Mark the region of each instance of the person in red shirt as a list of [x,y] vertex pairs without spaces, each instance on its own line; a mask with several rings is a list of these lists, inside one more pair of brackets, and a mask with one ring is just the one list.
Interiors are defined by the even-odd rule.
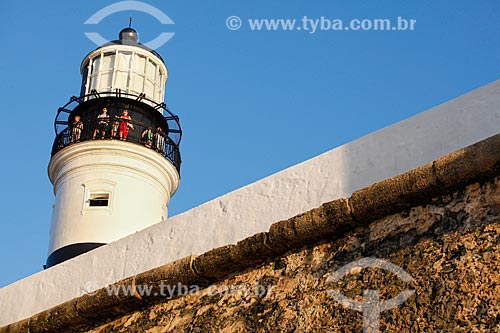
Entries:
[[121,120],[119,128],[119,134],[120,140],[126,140],[128,136],[129,130],[129,128],[133,130],[134,128],[132,123],[130,122],[132,119],[128,114],[128,110],[124,110],[121,115],[120,118]]

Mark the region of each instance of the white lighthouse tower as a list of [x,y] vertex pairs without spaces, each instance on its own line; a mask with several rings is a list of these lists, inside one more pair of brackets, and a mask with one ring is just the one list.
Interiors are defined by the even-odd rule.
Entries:
[[179,145],[182,134],[177,116],[170,112],[163,101],[168,72],[164,62],[159,54],[138,42],[138,34],[134,29],[126,28],[120,32],[119,39],[102,46],[86,56],[81,65],[82,83],[80,96],[71,98],[69,102],[58,110],[55,122],[56,136],[48,169],[49,177],[54,187],[55,200],[51,223],[49,253],[46,266],[49,267],[95,248],[123,237],[166,219],[168,212],[167,207],[172,196],[178,188],[180,179],[179,172],[181,163]]

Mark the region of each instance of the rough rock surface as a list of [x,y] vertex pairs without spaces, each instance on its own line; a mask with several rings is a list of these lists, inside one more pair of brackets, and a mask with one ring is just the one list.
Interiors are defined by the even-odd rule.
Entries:
[[[363,332],[363,314],[346,308],[332,298],[332,292],[337,291],[356,301],[363,301],[363,290],[378,290],[381,301],[393,298],[404,290],[415,290],[414,294],[398,307],[380,313],[380,332],[500,332],[500,178],[482,184],[475,183],[451,195],[434,199],[432,204],[414,207],[406,211],[380,219],[364,227],[359,227],[337,240],[325,240],[319,244],[307,246],[230,277],[196,293],[195,286],[186,286],[187,290],[179,290],[184,296],[174,299],[169,299],[121,317],[88,332],[102,333],[113,332],[299,332]],[[395,274],[379,268],[355,269],[337,282],[332,282],[332,274],[345,265],[365,257],[382,258],[400,267],[414,278],[413,282],[404,282]]]

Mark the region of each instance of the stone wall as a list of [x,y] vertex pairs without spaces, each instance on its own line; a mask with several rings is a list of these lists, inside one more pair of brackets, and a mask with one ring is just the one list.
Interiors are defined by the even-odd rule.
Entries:
[[[381,332],[500,332],[500,275],[499,270],[500,230],[500,134],[421,166],[354,192],[350,197],[332,201],[292,218],[273,223],[268,232],[258,233],[233,244],[216,248],[199,255],[192,255],[141,273],[73,299],[21,321],[0,328],[0,333],[73,332],[361,332],[364,326],[362,314],[345,307],[350,299],[359,303],[356,311],[383,310],[378,321],[370,316],[371,333],[379,323]],[[337,276],[346,266],[368,257],[377,264],[368,268],[355,267],[347,270],[347,275]],[[387,300],[409,290],[411,295],[403,304],[389,306]],[[363,308],[371,296],[371,301],[382,300]],[[347,297],[339,303],[339,293]]]
[[[378,220],[368,225],[349,232],[338,240],[327,239],[314,246],[308,246],[267,261],[259,266],[231,276],[199,293],[163,302],[129,314],[89,331],[95,333],[116,332],[362,332],[362,314],[345,308],[330,297],[330,290],[339,290],[349,297],[361,301],[362,289],[379,289],[381,300],[394,297],[404,289],[413,289],[416,293],[400,306],[382,313],[380,319],[380,332],[500,332],[500,178],[489,182],[475,183],[460,191],[434,199],[432,204],[419,206]],[[377,268],[354,271],[337,283],[329,282],[328,277],[340,267],[364,257],[383,258],[402,268],[415,279],[412,283],[401,282],[394,274]]]
[[[500,124],[500,81],[496,81],[427,111],[377,131],[208,202],[141,231],[13,283],[0,289],[0,327],[20,321],[79,297],[91,285],[97,289],[191,255],[202,254],[216,248],[238,242],[255,234],[266,233],[274,222],[287,219],[320,206],[324,203],[341,198],[346,198],[359,189],[433,161],[442,156],[482,140],[499,132]],[[358,196],[351,201],[357,205],[356,213],[359,220],[367,222],[376,214],[387,214],[387,201],[391,196],[370,197],[382,205],[374,211],[372,203],[359,201],[366,195]],[[412,184],[410,179],[401,179],[401,184]],[[304,238],[303,232],[312,230],[304,230],[294,235]],[[288,240],[287,227],[281,236]],[[413,201],[411,195],[406,198],[405,204]],[[430,174],[428,167],[425,171],[420,177]],[[395,186],[392,196],[399,193]],[[431,182],[435,180],[424,178]]]

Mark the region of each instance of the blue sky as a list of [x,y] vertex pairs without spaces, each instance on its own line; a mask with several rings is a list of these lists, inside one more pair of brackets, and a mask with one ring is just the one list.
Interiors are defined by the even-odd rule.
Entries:
[[[145,1],[166,13],[176,24],[166,26],[144,13],[130,11],[113,14],[94,27],[83,24],[91,15],[115,1],[24,1],[4,0],[0,3],[1,51],[0,109],[2,113],[0,139],[2,155],[0,204],[3,231],[0,235],[0,287],[41,270],[46,260],[53,194],[47,175],[47,166],[54,137],[53,123],[57,108],[79,93],[80,80],[79,65],[84,56],[96,47],[83,33],[94,30],[111,41],[126,26],[130,15],[134,17],[133,27],[139,31],[141,41],[149,41],[164,31],[175,32],[174,38],[157,50],[163,57],[169,70],[169,80],[166,90],[166,103],[180,118],[183,130],[181,184],[169,207],[171,216],[369,133],[432,107],[499,78],[500,70],[500,4],[497,0],[469,1],[458,0],[364,1],[359,0],[303,1],[191,1],[181,0]],[[313,34],[306,31],[251,31],[247,19],[281,18],[300,19],[304,17],[345,20],[387,18],[395,21],[398,16],[417,20],[414,31],[317,31]],[[238,15],[244,24],[234,32],[226,27],[226,18]]]

